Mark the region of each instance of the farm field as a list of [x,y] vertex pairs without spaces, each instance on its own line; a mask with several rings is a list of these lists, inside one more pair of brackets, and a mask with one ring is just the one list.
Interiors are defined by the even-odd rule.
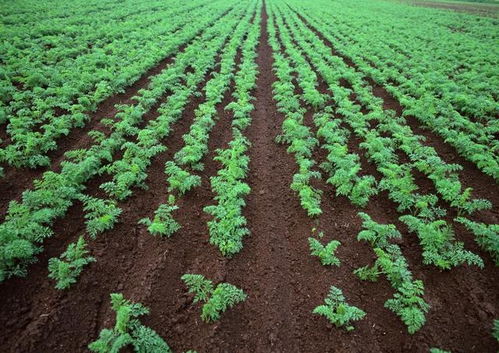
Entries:
[[499,24],[489,8],[486,12],[445,9],[381,0],[145,0],[1,1],[0,14],[0,353],[142,352],[252,353],[337,352],[494,353],[499,351],[499,45]]

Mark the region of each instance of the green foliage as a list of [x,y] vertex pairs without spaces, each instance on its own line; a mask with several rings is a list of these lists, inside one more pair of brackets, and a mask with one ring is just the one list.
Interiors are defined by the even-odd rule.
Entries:
[[483,260],[477,255],[464,249],[464,243],[454,241],[454,235],[452,230],[445,220],[439,220],[426,222],[416,217],[410,215],[406,215],[399,218],[408,226],[409,230],[416,233],[420,239],[420,243],[423,249],[423,262],[426,264],[432,264],[442,269],[448,269],[466,263],[469,265],[476,265],[482,268],[484,267]]
[[[209,4],[202,6],[192,3],[169,9],[177,14],[168,18],[168,25],[144,26],[143,18],[150,3],[139,1],[132,31],[113,31],[122,39],[122,33],[133,33],[135,50],[126,45],[120,52],[130,59],[130,52],[144,60],[133,60],[131,67],[121,60],[112,63],[99,45],[112,45],[105,50],[110,54],[116,53],[115,41],[94,42],[90,55],[77,55],[78,51],[89,51],[87,40],[79,47],[71,47],[75,52],[69,55],[53,49],[38,51],[53,57],[47,61],[52,64],[65,57],[64,67],[73,69],[54,70],[52,65],[39,65],[31,60],[22,60],[23,65],[34,62],[38,71],[45,66],[45,75],[57,74],[58,78],[49,80],[51,85],[45,93],[43,87],[36,87],[37,92],[23,89],[18,90],[6,81],[0,90],[10,92],[0,98],[5,103],[12,98],[11,93],[17,95],[8,107],[2,105],[0,110],[7,109],[8,123],[7,130],[13,141],[4,149],[0,147],[0,160],[15,166],[28,166],[49,165],[50,160],[45,153],[58,147],[55,140],[75,127],[82,127],[87,120],[86,109],[94,109],[97,103],[130,85],[148,69],[154,66],[164,57],[176,53],[182,44],[191,43],[177,55],[174,63],[152,77],[150,85],[139,91],[132,104],[118,105],[114,118],[101,120],[107,135],[91,134],[91,147],[69,154],[71,158],[63,161],[59,172],[46,172],[41,180],[35,181],[35,189],[24,192],[22,200],[13,203],[0,227],[0,282],[14,276],[25,276],[29,264],[36,262],[36,255],[42,251],[41,242],[54,234],[50,228],[56,219],[64,216],[91,178],[102,172],[110,173],[112,180],[100,186],[118,200],[122,200],[131,195],[135,186],[146,188],[147,169],[155,155],[165,149],[162,142],[171,133],[171,125],[178,120],[193,95],[198,95],[198,87],[218,63],[217,53],[221,53],[224,60],[236,57],[237,48],[254,15],[243,3],[231,9],[231,15],[222,17],[229,9],[226,3]],[[145,120],[144,116],[164,95],[166,91],[172,94],[157,108],[158,115]],[[188,7],[198,12],[191,12],[199,21],[187,27],[182,25],[191,21],[181,14]],[[162,50],[149,50],[158,38],[158,30],[162,32]],[[22,68],[18,67],[0,79],[10,81],[13,73],[23,76]],[[142,36],[138,41],[134,34],[138,30],[146,30],[151,41]],[[25,37],[19,38],[27,53],[33,53]],[[165,13],[161,11],[155,13],[156,20],[165,20]],[[50,31],[67,28],[63,20]],[[78,26],[78,30],[87,28],[95,34],[95,26]],[[224,65],[224,72],[232,73],[231,65]],[[219,92],[216,85],[211,84],[211,91]],[[54,109],[63,109],[62,114],[54,114]],[[223,80],[228,86],[228,75],[223,75]],[[39,24],[46,30],[44,22],[34,21]],[[96,92],[81,92],[82,88]],[[189,66],[194,72],[186,72]],[[84,58],[74,62],[75,57]],[[4,33],[10,37],[10,30]],[[173,30],[176,35],[168,35]],[[83,67],[91,68],[90,72]]]
[[312,187],[310,183],[314,179],[319,179],[321,176],[319,172],[313,171],[310,170],[309,161],[304,159],[299,162],[300,168],[298,173],[294,174],[291,189],[298,192],[301,206],[306,210],[309,216],[314,217],[322,214],[322,210],[320,206],[322,191]]
[[202,309],[201,318],[206,322],[212,322],[218,320],[223,312],[241,302],[245,301],[247,297],[243,290],[240,289],[231,284],[225,283],[220,283],[214,288],[212,281],[205,279],[205,277],[201,275],[191,274],[184,274],[181,279],[185,282],[189,289],[189,293],[195,293],[194,302],[195,303],[199,301],[204,302]]
[[499,343],[499,320],[494,320],[493,325],[492,335]]
[[184,274],[181,278],[185,283],[189,289],[189,293],[195,294],[193,303],[195,303],[199,301],[203,302],[207,302],[213,292],[214,288],[212,282],[204,277],[203,275],[197,274]]
[[201,317],[205,322],[215,321],[220,318],[220,314],[224,312],[238,303],[242,302],[246,300],[247,296],[242,290],[230,284],[226,283],[219,283],[213,292],[209,300],[203,305]]
[[83,237],[81,235],[76,243],[71,243],[63,254],[58,258],[53,258],[49,259],[48,267],[49,273],[48,277],[57,281],[56,286],[57,289],[66,289],[76,282],[84,267],[90,263],[96,261],[94,257],[88,256],[88,250],[86,250],[86,243]]
[[116,321],[114,329],[103,329],[100,333],[99,338],[88,346],[91,351],[97,353],[117,353],[123,348],[127,346],[132,345],[136,353],[171,353],[172,351],[163,339],[152,329],[141,324],[138,317],[149,313],[149,310],[140,303],[133,303],[125,299],[122,294],[115,293],[111,295],[112,308],[116,313]]
[[337,327],[343,327],[348,331],[354,330],[354,326],[349,323],[360,320],[367,314],[359,308],[350,305],[345,302],[345,298],[341,290],[335,286],[331,286],[328,294],[325,300],[325,304],[319,306],[314,309],[313,313],[326,317],[327,319]]
[[465,225],[467,229],[471,231],[475,236],[476,241],[482,248],[490,253],[496,265],[499,266],[499,224],[487,224],[475,222],[463,217],[459,217],[454,220]]
[[380,274],[385,274],[393,288],[397,290],[393,298],[386,301],[384,305],[398,315],[407,326],[410,334],[414,333],[424,325],[425,321],[425,314],[429,309],[429,305],[423,300],[424,290],[423,283],[418,280],[413,280],[412,275],[408,267],[407,262],[398,245],[389,243],[389,240],[393,238],[400,238],[401,234],[397,230],[394,225],[384,225],[374,222],[367,214],[359,213],[359,216],[364,220],[363,225],[365,229],[358,233],[358,240],[363,240],[369,242],[373,248],[377,258],[373,266],[368,266],[362,267],[354,271],[354,272],[360,279],[374,281],[378,279]]
[[330,109],[324,109],[324,112],[318,113],[314,115],[314,123],[318,127],[317,136],[324,139],[324,143],[320,146],[328,152],[327,161],[321,164],[321,168],[329,174],[329,178],[326,181],[336,187],[336,194],[348,197],[353,204],[362,207],[366,205],[370,197],[378,192],[374,177],[369,175],[359,176],[361,169],[360,159],[359,155],[352,153],[348,153],[348,146],[347,146],[349,134],[348,130],[341,128],[339,119],[334,119]]
[[311,170],[315,163],[311,157],[313,150],[319,141],[312,134],[309,127],[303,125],[303,116],[306,110],[301,107],[299,98],[294,92],[294,86],[291,74],[293,70],[285,58],[274,52],[274,69],[278,79],[273,85],[273,94],[274,98],[277,102],[278,110],[285,115],[285,119],[282,124],[282,134],[276,137],[276,142],[288,145],[287,152],[294,155],[295,160],[298,165],[298,171],[293,177],[291,189],[297,192],[299,196],[301,205],[307,212],[309,216],[314,217],[320,215],[322,212],[320,205],[322,191],[315,188],[311,185],[312,180],[321,178],[321,174],[317,171]]
[[204,208],[205,212],[213,216],[213,219],[208,222],[208,227],[210,234],[210,243],[215,245],[219,248],[223,255],[231,257],[242,249],[242,241],[243,237],[250,234],[250,230],[246,227],[247,221],[242,212],[245,202],[244,198],[251,190],[248,184],[242,180],[247,176],[249,162],[249,158],[246,153],[249,146],[249,142],[238,130],[234,129],[234,138],[229,144],[229,148],[222,150],[217,150],[217,155],[214,159],[222,164],[222,168],[218,171],[216,176],[210,178],[211,186],[212,190],[215,194],[216,205],[211,205]]
[[359,211],[358,215],[363,221],[362,226],[364,229],[358,234],[357,238],[359,241],[362,240],[369,242],[371,246],[376,247],[383,247],[388,245],[390,239],[395,238],[402,238],[400,233],[393,224],[380,224],[372,220],[368,214]]
[[139,224],[143,224],[148,227],[148,231],[153,235],[165,236],[169,237],[181,228],[180,224],[172,217],[172,212],[178,209],[178,206],[175,205],[175,199],[173,195],[170,195],[167,204],[161,204],[155,212],[155,216],[152,221],[148,218],[144,218],[139,221]]
[[[316,256],[320,258],[322,265],[326,266],[331,265],[340,266],[340,261],[335,255],[336,250],[341,244],[339,241],[335,240],[330,241],[327,245],[323,245],[315,238],[310,237],[308,238],[311,254],[312,256]],[[322,237],[320,233],[318,237]]]
[[84,205],[86,224],[86,228],[89,235],[94,238],[99,234],[107,230],[113,229],[115,224],[118,220],[118,218],[122,211],[117,205],[116,201],[95,198],[90,196],[82,195],[80,198]]
[[394,244],[387,244],[380,248],[375,248],[373,249],[377,257],[377,259],[372,267],[367,266],[365,267],[361,267],[353,272],[361,279],[364,280],[377,281],[380,274],[385,274],[392,285],[396,288],[400,287],[403,283],[411,280],[412,275],[408,268],[407,262],[405,258],[402,254],[399,247]]
[[430,307],[421,297],[424,295],[424,290],[423,283],[418,280],[414,281],[404,281],[398,288],[398,292],[394,294],[394,299],[389,299],[385,302],[385,306],[397,314],[408,327],[408,332],[412,334],[419,330],[424,324],[426,320],[425,315],[428,311]]
[[167,180],[169,185],[168,190],[171,192],[177,189],[180,194],[183,194],[193,188],[201,185],[201,179],[199,176],[190,174],[188,171],[184,170],[178,166],[172,161],[168,161],[165,165],[165,172],[168,176]]
[[[147,145],[145,146],[141,143],[125,142],[121,148],[125,151],[122,159],[117,160],[110,164],[102,168],[101,172],[106,172],[112,176],[112,180],[108,182],[103,183],[100,187],[107,193],[118,200],[124,200],[132,194],[132,187],[139,187],[143,189],[148,189],[145,181],[147,177],[147,169],[151,163],[153,157],[166,149],[164,145],[158,144],[151,146]],[[137,134],[136,129],[125,134]]]
[[444,350],[437,348],[431,348],[430,351],[430,353],[451,353],[450,351]]
[[[453,192],[444,188],[443,195],[444,199],[450,200],[451,206],[458,208],[460,212],[464,212],[470,215],[475,212],[486,209],[491,209],[492,205],[489,200],[481,199],[471,199],[472,188],[467,188],[459,194],[458,192],[454,192],[458,195],[453,196],[445,194],[447,193],[451,194]],[[441,181],[442,184],[445,181]]]

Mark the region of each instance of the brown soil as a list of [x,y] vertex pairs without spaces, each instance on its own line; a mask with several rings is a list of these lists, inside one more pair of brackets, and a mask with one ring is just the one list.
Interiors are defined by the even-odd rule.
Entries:
[[475,15],[491,17],[497,18],[499,15],[499,6],[496,4],[474,3],[475,4],[467,3],[450,3],[434,1],[409,1],[410,4],[417,6],[426,7],[449,10],[459,12],[470,13]]
[[[356,208],[344,197],[335,197],[335,189],[321,181],[316,186],[323,190],[322,205],[324,214],[312,221],[300,206],[297,194],[289,188],[297,164],[284,146],[273,141],[280,132],[283,119],[272,98],[272,84],[276,79],[272,69],[272,53],[267,36],[267,13],[262,9],[263,23],[257,61],[260,72],[254,94],[256,98],[251,124],[246,133],[252,144],[249,153],[251,160],[248,182],[252,189],[244,211],[252,234],[245,238],[243,250],[231,259],[225,259],[209,241],[206,223],[210,218],[202,208],[214,202],[208,177],[215,175],[220,165],[213,160],[215,149],[225,147],[231,136],[231,115],[222,109],[230,99],[231,88],[218,107],[219,119],[210,138],[201,185],[181,198],[176,217],[183,228],[169,239],[154,238],[136,221],[150,215],[166,197],[164,165],[183,146],[182,135],[190,129],[196,107],[204,100],[202,96],[191,100],[179,122],[174,125],[174,133],[163,142],[169,149],[155,157],[148,171],[148,191],[136,190],[134,195],[120,205],[124,212],[115,228],[90,243],[90,250],[97,261],[86,268],[76,284],[68,291],[57,291],[47,276],[47,262],[50,257],[57,256],[84,231],[81,204],[74,204],[66,217],[55,224],[56,237],[47,240],[39,262],[31,266],[28,277],[11,279],[0,285],[0,351],[8,353],[42,352],[67,353],[87,352],[86,345],[97,338],[100,330],[113,325],[114,315],[109,304],[109,293],[118,292],[149,307],[152,313],[141,320],[160,334],[177,353],[193,348],[200,353],[233,352],[241,353],[348,352],[428,352],[430,347],[445,348],[455,353],[474,352],[481,353],[496,352],[498,347],[491,335],[492,319],[499,317],[497,309],[499,289],[496,271],[488,255],[479,249],[469,232],[457,225],[458,239],[485,259],[485,270],[465,266],[442,272],[422,264],[420,242],[399,223],[396,207],[385,192],[375,195],[364,210],[379,222],[396,224],[405,236],[399,243],[415,278],[423,280],[426,289],[425,298],[432,306],[423,329],[411,336],[397,316],[382,306],[394,293],[390,285],[383,277],[377,282],[362,282],[351,272],[356,268],[373,263],[374,255],[369,245],[356,241],[356,235],[361,227]],[[244,289],[249,295],[247,300],[225,313],[219,323],[207,324],[199,320],[200,305],[195,305],[179,277],[187,272],[203,274],[216,281],[227,281]],[[322,303],[331,284],[341,288],[349,302],[367,312],[366,318],[356,323],[356,331],[350,332],[335,328],[324,319],[311,313],[314,307]],[[427,137],[427,144],[432,145],[445,160],[462,164],[466,169],[461,173],[463,184],[474,187],[477,196],[490,198],[496,206],[499,202],[495,184],[470,164],[464,161],[446,144],[413,121],[408,121],[414,131]],[[318,259],[310,256],[307,240],[313,227],[325,232],[324,242],[336,239],[342,242],[337,254],[342,262],[341,267],[323,267]],[[350,151],[361,154],[362,174],[372,174],[379,180],[380,176],[359,147],[360,139],[352,135],[349,145]],[[377,86],[373,92],[385,100],[385,107],[398,110],[397,103]],[[87,191],[98,196],[103,176],[90,181]],[[478,216],[485,221],[497,221],[497,211],[489,211]],[[114,103],[102,107],[101,115],[113,114]],[[318,163],[325,159],[324,151],[317,149],[313,155]],[[9,186],[1,184],[5,191],[17,187],[15,195],[21,191],[12,178]],[[0,200],[3,215],[7,201],[16,196],[8,194]],[[416,175],[422,188],[431,188],[423,176]],[[132,91],[127,95],[113,98],[118,102],[132,98]],[[68,148],[80,145],[76,137],[68,141]],[[312,128],[311,112],[307,112],[305,123]],[[328,93],[322,79],[319,86],[322,93]],[[147,118],[152,120],[157,113],[153,110]]]

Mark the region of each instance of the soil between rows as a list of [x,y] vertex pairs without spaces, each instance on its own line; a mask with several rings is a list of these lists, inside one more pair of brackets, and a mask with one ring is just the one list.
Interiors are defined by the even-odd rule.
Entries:
[[[257,60],[260,72],[257,83],[252,122],[246,133],[252,144],[249,153],[251,160],[248,181],[252,189],[244,212],[252,234],[245,238],[243,251],[228,261],[208,241],[206,222],[209,218],[201,209],[213,202],[209,182],[219,166],[213,160],[215,148],[223,147],[230,138],[230,115],[220,110],[220,117],[210,142],[210,153],[207,157],[202,186],[182,198],[178,218],[184,228],[168,240],[152,237],[137,223],[138,219],[150,215],[166,194],[163,170],[164,163],[182,146],[181,136],[188,131],[196,107],[203,98],[193,98],[167,143],[168,151],[155,158],[149,172],[148,191],[137,190],[126,203],[121,222],[115,229],[100,236],[91,249],[98,262],[87,268],[76,285],[66,292],[56,291],[47,276],[46,264],[49,257],[58,256],[84,229],[80,204],[72,207],[67,217],[56,224],[57,233],[65,235],[48,240],[39,262],[32,267],[27,279],[13,279],[0,286],[0,326],[0,352],[86,352],[86,344],[96,339],[100,330],[113,325],[114,315],[109,306],[109,293],[122,292],[130,299],[140,301],[152,310],[142,321],[158,332],[176,352],[195,349],[199,352],[280,352],[427,352],[430,347],[441,347],[457,352],[494,352],[496,347],[487,329],[495,314],[499,290],[495,280],[496,272],[488,256],[473,245],[470,234],[459,228],[460,236],[466,233],[467,244],[486,260],[487,268],[483,271],[465,265],[446,273],[422,264],[417,238],[406,233],[401,245],[416,278],[422,279],[427,289],[427,299],[432,306],[426,326],[411,337],[398,318],[382,305],[394,292],[384,278],[376,283],[362,282],[351,273],[355,268],[372,263],[374,256],[369,246],[354,239],[360,228],[357,211],[346,198],[334,196],[334,189],[322,182],[324,214],[316,222],[309,219],[301,207],[296,194],[289,188],[296,166],[292,156],[286,153],[286,146],[278,145],[273,141],[280,132],[283,119],[272,98],[272,83],[276,80],[272,68],[272,53],[267,36],[267,12],[262,9],[262,31]],[[227,281],[245,289],[249,299],[226,313],[217,324],[205,324],[199,318],[200,305],[194,305],[179,277],[186,272],[202,273],[217,281]],[[357,323],[355,331],[349,333],[335,328],[324,319],[311,314],[313,308],[322,302],[331,284],[342,288],[348,301],[367,312],[366,319]],[[325,240],[337,239],[343,242],[337,253],[342,262],[341,268],[326,268],[310,255],[307,240],[314,226],[325,232]],[[369,203],[365,211],[384,224],[396,222],[395,207],[383,193]],[[364,171],[377,175],[372,165],[362,158]],[[101,181],[95,180],[88,187],[96,192]],[[359,155],[358,140],[349,144]],[[325,159],[319,150],[313,156],[318,160]],[[478,184],[481,193],[489,186]],[[229,100],[226,94],[222,106]]]

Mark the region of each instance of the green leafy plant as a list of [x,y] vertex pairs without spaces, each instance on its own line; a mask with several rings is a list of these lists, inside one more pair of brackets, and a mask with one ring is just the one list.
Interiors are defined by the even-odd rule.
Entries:
[[408,226],[409,230],[416,233],[420,239],[420,243],[423,249],[423,262],[426,264],[432,264],[442,269],[448,269],[466,263],[469,265],[476,265],[483,269],[484,265],[483,260],[477,255],[464,249],[464,243],[454,241],[454,234],[451,228],[445,220],[439,220],[427,222],[411,215],[406,215],[398,218]]
[[[322,245],[319,240],[312,237],[308,238],[311,254],[312,256],[316,256],[320,258],[321,263],[325,266],[330,265],[340,266],[340,260],[335,255],[336,250],[341,244],[339,241],[335,240],[330,241],[327,245]],[[320,233],[318,237],[322,237],[322,233]]]
[[430,351],[430,353],[451,353],[450,351],[444,350],[437,348],[431,348]]
[[451,202],[451,206],[458,208],[460,212],[464,211],[466,213],[470,215],[475,212],[480,210],[489,209],[493,206],[490,201],[483,199],[471,199],[472,188],[466,188],[461,194],[457,195],[453,198]]
[[168,176],[167,180],[169,185],[168,191],[178,190],[179,194],[183,194],[193,188],[201,185],[201,179],[199,176],[190,174],[188,171],[184,170],[178,166],[172,161],[168,161],[165,165],[165,172]]
[[144,218],[139,221],[139,224],[142,224],[148,227],[148,230],[150,234],[170,237],[170,236],[181,228],[180,224],[172,217],[172,212],[178,209],[178,206],[175,205],[175,198],[173,195],[169,195],[168,202],[167,204],[161,204],[155,212],[155,216],[152,221],[148,218]]
[[249,194],[251,189],[248,184],[243,181],[247,174],[249,162],[249,157],[245,154],[249,146],[249,142],[241,133],[234,129],[234,138],[229,144],[229,148],[222,150],[217,150],[217,156],[213,159],[221,163],[222,167],[217,173],[217,175],[210,178],[212,191],[216,194],[214,198],[218,204],[206,206],[203,210],[214,217],[208,223],[208,227],[210,235],[210,243],[216,245],[220,250],[224,256],[231,257],[242,249],[243,245],[242,241],[243,237],[250,234],[250,230],[246,227],[247,221],[242,212],[245,202],[244,197]]
[[335,286],[331,286],[328,294],[325,300],[325,304],[319,306],[314,309],[312,313],[324,316],[337,327],[343,327],[348,331],[354,330],[354,326],[350,325],[351,321],[357,321],[362,319],[367,314],[359,308],[350,305],[345,302],[345,298],[341,290]]
[[225,283],[220,283],[214,288],[212,281],[206,279],[204,276],[196,274],[184,274],[181,278],[189,288],[189,293],[195,293],[194,302],[204,302],[202,309],[201,318],[206,322],[212,322],[218,320],[221,314],[238,303],[243,302],[247,297],[243,290],[240,289],[231,284]]
[[99,338],[88,346],[91,351],[97,353],[117,353],[123,348],[127,346],[132,345],[136,353],[173,353],[166,342],[152,329],[141,324],[138,317],[149,313],[149,309],[138,303],[133,303],[125,299],[123,295],[119,293],[113,293],[111,296],[112,309],[116,312],[116,321],[113,329],[103,329],[100,333]]
[[357,237],[358,240],[363,240],[369,242],[371,246],[376,247],[382,247],[388,245],[390,239],[395,238],[401,238],[401,234],[393,224],[380,224],[372,220],[372,218],[367,214],[359,211],[358,215],[363,221],[362,226],[364,229],[360,231]]
[[193,302],[195,303],[200,302],[207,302],[212,294],[214,289],[212,281],[206,279],[203,275],[197,274],[184,274],[181,278],[185,283],[189,289],[189,293],[195,294]]
[[82,195],[80,198],[84,205],[87,232],[93,239],[100,233],[112,229],[117,221],[119,216],[123,212],[117,205],[115,200],[107,200],[95,198],[90,196]]
[[408,327],[408,332],[412,334],[419,330],[426,322],[425,315],[428,311],[430,307],[422,298],[424,291],[423,283],[418,280],[414,281],[405,281],[397,288],[398,292],[394,294],[394,299],[388,299],[385,303],[385,307],[386,307],[396,313]]
[[84,267],[90,263],[96,261],[94,257],[88,256],[88,250],[86,250],[86,243],[83,237],[81,235],[76,243],[71,243],[63,254],[58,258],[53,258],[49,259],[48,267],[49,271],[49,277],[57,281],[56,286],[57,289],[66,289],[76,282]]
[[454,220],[460,223],[464,224],[466,228],[472,232],[475,236],[476,241],[482,248],[490,253],[496,265],[499,266],[499,224],[490,224],[488,225],[483,223],[475,222],[463,217],[459,217]]
[[499,343],[499,320],[494,320],[493,324],[492,335]]
[[400,238],[401,235],[394,225],[390,225],[379,224],[373,221],[367,214],[359,213],[359,215],[364,220],[363,225],[365,229],[358,233],[358,240],[363,240],[369,242],[373,248],[377,258],[373,266],[368,266],[362,267],[354,271],[354,272],[360,279],[374,281],[378,279],[380,274],[385,274],[393,288],[397,290],[393,298],[386,301],[384,306],[397,314],[406,325],[410,334],[414,333],[424,325],[425,321],[425,314],[429,309],[429,305],[423,300],[424,290],[423,283],[418,280],[413,280],[412,274],[409,269],[407,262],[398,245],[390,243],[389,240],[393,238]]

